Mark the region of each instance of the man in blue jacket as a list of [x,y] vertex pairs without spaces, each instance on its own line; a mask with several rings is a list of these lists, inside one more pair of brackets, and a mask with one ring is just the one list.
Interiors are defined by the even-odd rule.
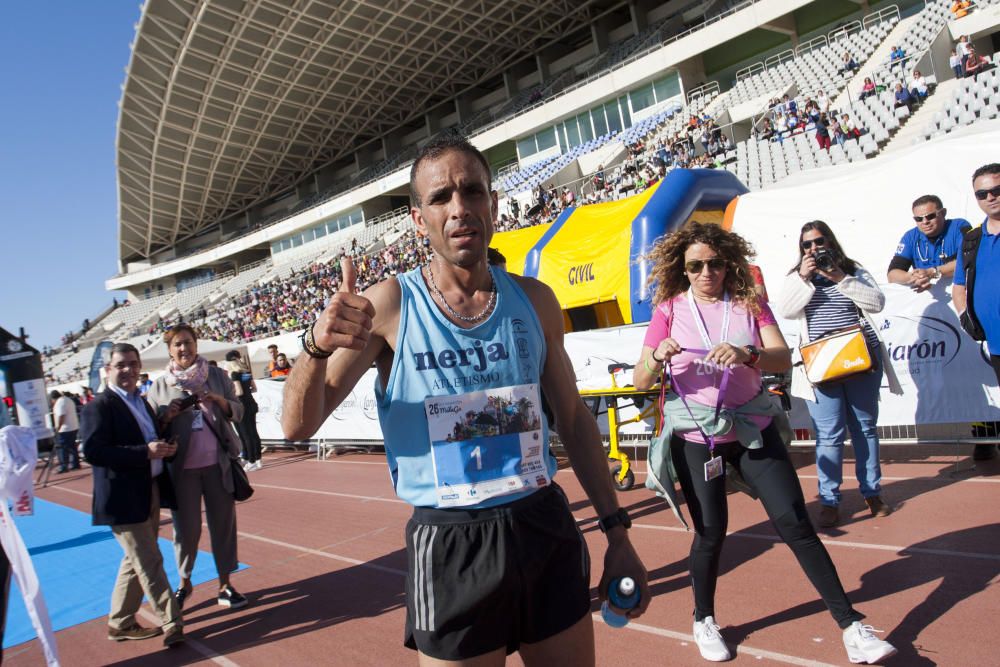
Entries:
[[[163,461],[176,453],[176,445],[160,439],[156,433],[154,413],[137,388],[141,365],[138,349],[129,344],[121,343],[113,345],[107,367],[107,388],[85,407],[82,417],[81,438],[86,459],[93,467],[93,525],[108,525],[125,552],[113,590],[107,638],[114,641],[143,640],[164,633],[164,646],[172,647],[184,642],[180,610],[172,594],[157,541],[161,502],[164,507],[174,507],[173,487]],[[144,593],[162,623],[162,628],[146,628],[139,625],[136,618]]]

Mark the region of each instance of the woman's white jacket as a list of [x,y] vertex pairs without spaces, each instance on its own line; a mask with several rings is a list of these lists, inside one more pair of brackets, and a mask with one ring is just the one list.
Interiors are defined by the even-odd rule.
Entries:
[[[855,275],[846,275],[837,285],[837,289],[859,307],[878,338],[881,363],[890,391],[894,394],[903,394],[902,389],[889,357],[888,352],[879,332],[879,327],[871,318],[870,313],[879,313],[885,306],[885,297],[872,275],[865,269],[858,266]],[[793,271],[786,278],[777,302],[773,304],[778,315],[784,319],[800,321],[800,344],[808,340],[808,329],[805,308],[815,293],[815,286],[809,281],[803,280],[797,271]],[[816,400],[812,384],[807,379],[798,349],[793,350],[792,395],[812,402]]]

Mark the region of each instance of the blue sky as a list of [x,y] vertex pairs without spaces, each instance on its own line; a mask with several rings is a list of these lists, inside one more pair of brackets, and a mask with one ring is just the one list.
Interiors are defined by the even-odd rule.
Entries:
[[0,291],[0,325],[16,333],[23,325],[35,347],[58,343],[60,336],[110,304],[113,294],[104,290],[104,280],[117,273],[117,203],[115,161],[117,106],[129,56],[129,48],[140,13],[138,0],[33,0],[5,3],[0,30],[0,82],[4,102],[0,106],[0,247],[4,279]]

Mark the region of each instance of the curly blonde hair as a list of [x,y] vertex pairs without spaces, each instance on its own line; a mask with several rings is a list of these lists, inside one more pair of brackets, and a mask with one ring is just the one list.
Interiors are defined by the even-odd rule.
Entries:
[[727,264],[724,286],[732,301],[742,306],[755,316],[760,313],[760,306],[748,260],[756,256],[753,246],[736,233],[730,232],[715,224],[691,221],[679,230],[662,236],[645,256],[651,267],[648,283],[654,294],[654,304],[659,304],[687,291],[690,284],[684,265],[684,255],[687,248],[696,243],[702,243],[712,248]]

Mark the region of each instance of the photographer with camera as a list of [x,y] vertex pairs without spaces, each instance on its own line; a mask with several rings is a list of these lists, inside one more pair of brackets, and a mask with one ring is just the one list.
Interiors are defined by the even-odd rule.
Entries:
[[[832,527],[838,523],[845,435],[849,428],[856,459],[856,475],[863,495],[872,515],[882,517],[891,514],[891,508],[881,500],[881,475],[877,429],[879,394],[883,371],[887,373],[890,388],[895,394],[901,391],[885,350],[867,314],[881,311],[886,300],[872,275],[844,253],[830,227],[823,221],[813,221],[802,226],[799,242],[799,261],[788,274],[776,308],[781,317],[802,321],[800,345],[814,342],[849,328],[860,328],[871,369],[828,381],[810,382],[800,360],[793,370],[792,394],[806,400],[816,435],[816,451],[819,494],[822,506],[819,518],[819,526]],[[842,363],[851,366],[862,361],[853,356]]]

